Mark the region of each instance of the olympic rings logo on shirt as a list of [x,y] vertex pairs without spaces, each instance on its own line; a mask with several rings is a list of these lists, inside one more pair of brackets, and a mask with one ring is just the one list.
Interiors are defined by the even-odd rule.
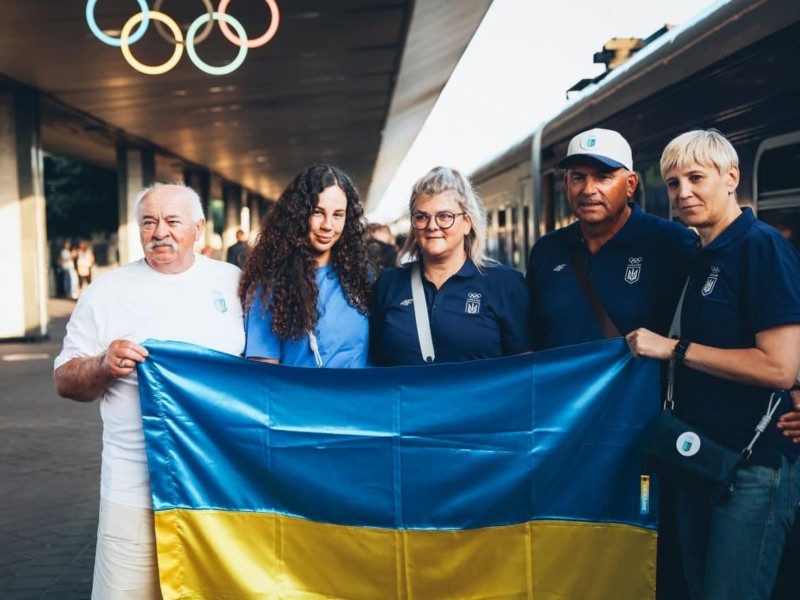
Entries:
[[[185,48],[190,59],[197,68],[210,75],[226,75],[238,69],[244,61],[249,49],[260,47],[268,43],[274,36],[279,26],[280,16],[276,0],[265,0],[271,15],[269,26],[263,35],[254,39],[248,39],[245,29],[237,19],[226,13],[231,0],[221,0],[215,12],[210,0],[202,0],[207,11],[191,23],[186,32],[185,39],[183,33],[175,20],[159,10],[164,0],[156,0],[151,11],[146,0],[136,0],[141,11],[129,18],[122,28],[119,37],[114,37],[101,30],[97,24],[94,14],[98,0],[88,0],[86,7],[86,19],[91,32],[102,42],[110,46],[119,47],[128,64],[141,73],[151,75],[160,75],[166,73],[175,67],[181,59]],[[146,32],[151,21],[155,24],[156,29],[160,36],[169,42],[174,42],[175,50],[170,58],[162,64],[153,66],[143,64],[132,55],[131,46],[140,40]],[[218,21],[221,31],[227,40],[240,49],[237,55],[229,64],[219,67],[210,65],[201,59],[197,53],[196,46],[206,39],[212,30],[214,21]],[[203,26],[203,30],[198,35],[198,30]]]

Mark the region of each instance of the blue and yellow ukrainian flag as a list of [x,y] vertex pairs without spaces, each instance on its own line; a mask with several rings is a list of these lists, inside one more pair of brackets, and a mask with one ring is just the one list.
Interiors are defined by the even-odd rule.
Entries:
[[618,339],[515,357],[458,364],[359,370],[293,368],[253,362],[194,346],[170,342],[147,342],[150,355],[138,372],[155,516],[160,573],[164,598],[517,599],[591,599],[640,600],[654,597],[657,510],[654,491],[649,497],[641,463],[642,431],[659,409],[659,366],[654,360],[632,359],[623,340]]

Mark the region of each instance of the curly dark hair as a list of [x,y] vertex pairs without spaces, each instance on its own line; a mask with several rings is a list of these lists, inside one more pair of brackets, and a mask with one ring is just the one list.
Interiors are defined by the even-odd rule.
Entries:
[[309,242],[309,218],[319,202],[319,194],[329,187],[336,185],[345,193],[347,200],[345,225],[340,238],[331,250],[331,263],[340,281],[348,303],[366,315],[374,285],[366,243],[366,228],[362,207],[357,190],[347,174],[337,167],[322,164],[309,166],[299,173],[284,191],[266,219],[245,264],[239,290],[241,300],[246,311],[251,305],[259,292],[262,305],[272,311],[272,330],[282,339],[298,339],[316,326],[319,316],[317,305],[319,291],[316,280],[317,256]]

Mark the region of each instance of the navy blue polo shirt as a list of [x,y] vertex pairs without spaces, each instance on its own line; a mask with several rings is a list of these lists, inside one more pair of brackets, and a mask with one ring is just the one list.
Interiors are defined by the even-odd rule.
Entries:
[[624,226],[594,254],[589,251],[583,239],[577,222],[542,237],[532,248],[527,275],[531,299],[531,325],[534,345],[537,350],[601,340],[604,336],[579,285],[570,261],[570,246],[580,246],[580,256],[586,261],[604,307],[622,335],[642,326],[662,334],[667,333],[692,260],[698,249],[698,237],[683,225],[644,213],[635,203],[629,203],[633,211]]
[[[469,258],[459,271],[450,277],[439,290],[422,275],[436,363],[459,362],[485,358],[493,358],[521,353],[532,349],[527,332],[528,294],[524,278],[521,273],[503,265],[493,263],[480,272]],[[374,362],[386,366],[425,364],[421,354],[415,319],[410,277],[412,269],[408,265],[384,270],[378,281],[375,306],[371,320]]]
[[[702,249],[692,270],[681,314],[681,338],[718,348],[754,348],[756,333],[773,327],[800,322],[800,253],[775,229],[758,220],[749,207],[710,244]],[[753,436],[755,425],[764,413],[772,390],[725,380],[681,365],[676,371],[676,411],[699,429],[730,448],[739,450],[745,447]],[[791,403],[784,397],[767,431],[759,439],[753,449],[751,463],[779,467],[781,450],[794,457],[800,450],[781,436],[775,426],[778,415],[791,410]]]

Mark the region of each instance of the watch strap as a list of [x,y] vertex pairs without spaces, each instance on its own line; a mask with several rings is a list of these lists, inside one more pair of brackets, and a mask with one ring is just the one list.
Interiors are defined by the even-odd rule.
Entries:
[[680,339],[677,343],[673,350],[673,354],[677,361],[683,361],[685,358],[689,348],[691,345],[691,341],[684,339]]

